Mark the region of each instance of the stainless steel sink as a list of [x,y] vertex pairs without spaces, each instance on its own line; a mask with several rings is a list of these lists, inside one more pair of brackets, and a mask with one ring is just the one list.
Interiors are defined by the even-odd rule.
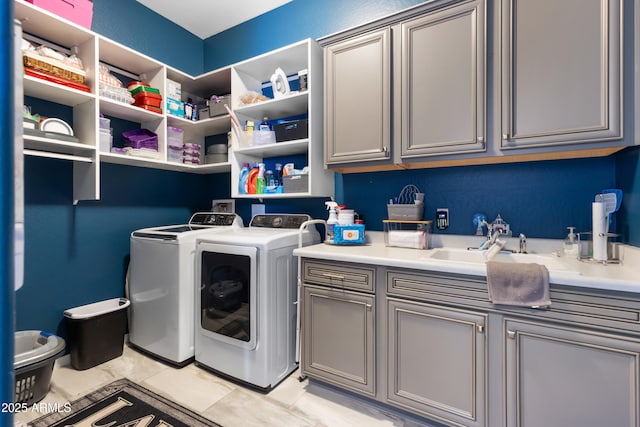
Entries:
[[[558,259],[552,255],[532,254],[501,252],[493,258],[493,261],[519,263],[534,263],[546,266],[548,270],[567,271],[572,271]],[[431,259],[457,262],[468,263],[486,263],[487,260],[485,255],[486,251],[449,248],[436,249],[427,257]]]

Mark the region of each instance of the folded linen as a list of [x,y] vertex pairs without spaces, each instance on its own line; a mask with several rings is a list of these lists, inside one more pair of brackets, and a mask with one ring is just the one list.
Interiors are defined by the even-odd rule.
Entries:
[[532,263],[513,263],[490,261],[486,262],[487,270],[487,282],[490,301],[494,304],[503,305],[525,306],[535,308],[551,305],[549,290],[549,272],[545,266]]

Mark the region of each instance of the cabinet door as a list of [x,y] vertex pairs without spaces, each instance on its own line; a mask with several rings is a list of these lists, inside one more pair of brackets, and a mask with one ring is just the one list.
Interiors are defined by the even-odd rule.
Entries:
[[530,147],[544,145],[560,145],[621,138],[621,60],[621,0],[564,0],[560,3],[554,0],[502,0],[502,91],[503,127],[502,148]]
[[402,408],[457,425],[472,426],[482,426],[486,425],[485,372],[486,348],[484,331],[486,316],[473,312],[449,308],[445,309],[430,305],[388,298],[388,380],[387,401]]
[[402,54],[401,92],[402,96],[402,158],[408,157],[463,152],[476,152],[485,150],[485,14],[484,1],[473,1],[462,5],[435,12],[401,24]]
[[302,373],[309,376],[365,394],[373,396],[375,392],[375,343],[374,339],[375,301],[374,296],[353,292],[305,285],[303,294],[302,357]]
[[326,164],[335,164],[386,159],[389,157],[389,150],[391,133],[390,112],[391,104],[390,57],[390,28],[375,32],[329,46],[325,50],[325,145]]
[[507,427],[534,427],[543,426],[566,427],[599,427],[603,426],[640,427],[640,397],[639,390],[640,342],[610,335],[597,334],[579,330],[515,321],[506,321],[506,403]]

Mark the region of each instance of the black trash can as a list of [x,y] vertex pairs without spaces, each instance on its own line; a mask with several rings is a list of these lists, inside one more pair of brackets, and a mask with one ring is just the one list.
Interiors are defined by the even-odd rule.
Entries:
[[40,401],[48,394],[55,360],[63,355],[65,351],[65,340],[50,333],[35,330],[15,331],[15,353],[14,358],[15,390],[14,399],[15,403],[31,405]]
[[64,314],[66,319],[70,349],[70,356],[71,366],[77,370],[85,370],[115,358],[122,355],[127,323],[127,307],[131,304],[127,298],[115,298],[113,299],[65,310]]

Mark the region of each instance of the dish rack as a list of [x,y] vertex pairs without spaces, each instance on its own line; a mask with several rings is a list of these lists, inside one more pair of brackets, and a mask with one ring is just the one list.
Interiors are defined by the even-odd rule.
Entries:
[[388,219],[393,220],[406,220],[417,221],[422,220],[424,209],[424,194],[419,190],[417,186],[411,184],[404,187],[397,198],[397,203],[387,203]]

